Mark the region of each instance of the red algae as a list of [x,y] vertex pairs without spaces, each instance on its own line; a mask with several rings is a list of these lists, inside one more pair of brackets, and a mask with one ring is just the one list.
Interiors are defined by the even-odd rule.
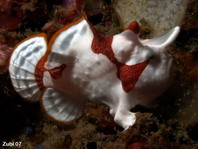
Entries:
[[19,27],[22,20],[22,15],[23,17],[22,13],[23,14],[21,9],[19,7],[17,8],[13,8],[8,11],[4,12],[3,11],[0,15],[0,28],[3,28],[9,30],[14,30]]
[[3,12],[4,12],[11,9],[11,5],[13,4],[13,0],[3,0],[1,1],[0,2],[0,11]]
[[21,8],[19,7],[21,6],[13,6],[14,2],[13,0],[5,0],[0,2],[0,28],[3,28],[9,30],[14,30],[18,28],[19,27],[23,17],[23,12]]

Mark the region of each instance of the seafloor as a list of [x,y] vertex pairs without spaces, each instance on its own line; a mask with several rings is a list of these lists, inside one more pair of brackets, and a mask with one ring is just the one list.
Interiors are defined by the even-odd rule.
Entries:
[[[106,106],[92,103],[87,103],[82,117],[71,124],[63,125],[48,119],[42,112],[38,103],[30,103],[24,100],[13,90],[7,70],[7,61],[0,64],[1,71],[0,80],[0,148],[18,148],[17,146],[11,147],[3,147],[3,142],[21,142],[21,149],[151,149],[186,149],[190,148],[194,149],[198,148],[198,43],[198,2],[195,0],[189,0],[182,22],[180,24],[181,28],[181,32],[172,47],[171,53],[174,59],[174,78],[172,83],[166,92],[157,99],[159,105],[153,109],[148,109],[138,105],[131,111],[136,111],[138,116],[136,124],[125,131],[114,123],[113,119],[110,115]],[[0,51],[4,50],[3,58],[8,59],[10,51],[5,51],[12,47],[24,38],[39,32],[46,32],[49,38],[56,31],[64,25],[78,18],[78,11],[72,11],[77,8],[85,10],[91,23],[95,26],[98,31],[107,35],[111,35],[119,32],[123,30],[119,20],[118,14],[116,14],[113,5],[114,1],[108,0],[85,0],[83,8],[76,7],[71,0],[66,1],[62,0],[2,0],[0,4]],[[153,28],[144,21],[142,21],[142,32],[140,36],[143,38],[150,37]],[[66,3],[71,1],[70,6]]]

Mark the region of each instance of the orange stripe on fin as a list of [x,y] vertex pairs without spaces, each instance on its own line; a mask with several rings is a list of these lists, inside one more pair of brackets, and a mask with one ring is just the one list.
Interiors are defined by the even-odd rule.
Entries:
[[55,40],[60,33],[66,30],[70,27],[77,24],[83,20],[84,19],[86,19],[86,13],[84,12],[82,16],[82,17],[71,23],[65,26],[59,30],[53,35],[48,44],[48,49],[51,51],[52,46]]

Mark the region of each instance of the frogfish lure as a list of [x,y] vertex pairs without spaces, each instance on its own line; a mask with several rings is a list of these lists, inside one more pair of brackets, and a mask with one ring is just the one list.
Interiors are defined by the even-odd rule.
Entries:
[[82,113],[84,104],[86,100],[106,104],[110,109],[110,114],[114,117],[114,121],[119,125],[125,129],[134,124],[136,120],[135,114],[129,110],[137,105],[149,106],[149,103],[163,92],[168,86],[171,79],[170,75],[172,62],[172,59],[168,52],[166,47],[174,41],[178,34],[180,29],[178,26],[166,33],[156,38],[143,40],[139,39],[140,28],[137,22],[132,22],[127,29],[120,33],[113,36],[106,37],[98,33],[94,28],[87,20],[84,14],[80,19],[64,27],[55,33],[48,43],[45,33],[41,33],[30,37],[19,43],[15,48],[10,59],[9,70],[11,80],[15,89],[21,96],[29,101],[39,101],[46,114],[53,119],[62,122],[69,122],[80,117]]

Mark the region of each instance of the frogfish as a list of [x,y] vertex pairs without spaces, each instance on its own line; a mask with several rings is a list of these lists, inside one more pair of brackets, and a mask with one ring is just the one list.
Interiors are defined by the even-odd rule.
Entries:
[[12,84],[15,90],[23,98],[32,102],[39,101],[42,109],[50,118],[63,123],[67,123],[79,118],[82,114],[84,105],[87,100],[93,102],[105,104],[109,107],[109,112],[113,117],[115,122],[123,128],[126,129],[134,124],[136,120],[136,113],[129,111],[137,105],[141,105],[150,107],[153,100],[162,94],[168,87],[171,81],[172,58],[168,51],[168,47],[176,38],[180,30],[179,25],[161,36],[150,39],[139,39],[140,29],[138,22],[134,21],[122,32],[118,34],[110,36],[105,36],[98,32],[89,22],[84,14],[81,18],[65,26],[56,32],[49,41],[48,41],[45,33],[36,34],[25,39],[16,45],[10,59],[9,68],[9,72]]

